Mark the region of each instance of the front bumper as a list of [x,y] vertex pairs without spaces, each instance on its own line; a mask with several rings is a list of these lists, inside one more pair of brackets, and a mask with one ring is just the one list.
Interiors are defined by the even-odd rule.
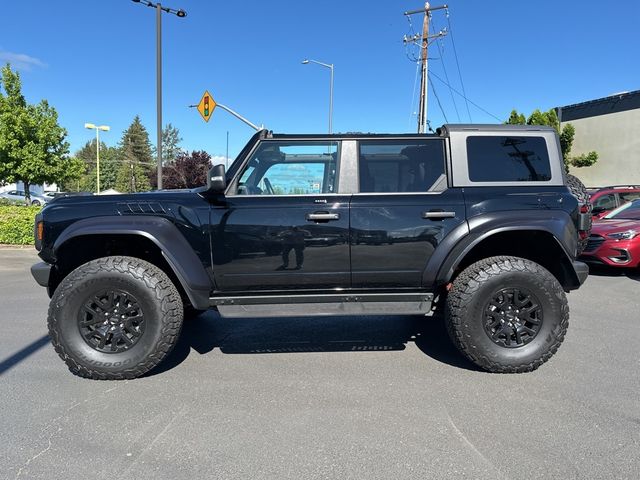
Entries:
[[44,287],[48,287],[49,283],[50,274],[51,274],[52,265],[45,262],[40,262],[31,266],[31,271],[32,275],[36,281],[39,285]]
[[637,239],[627,240],[623,240],[605,239],[593,245],[594,249],[588,249],[581,254],[581,260],[588,262],[599,263],[614,267],[634,267],[640,265],[640,243]]

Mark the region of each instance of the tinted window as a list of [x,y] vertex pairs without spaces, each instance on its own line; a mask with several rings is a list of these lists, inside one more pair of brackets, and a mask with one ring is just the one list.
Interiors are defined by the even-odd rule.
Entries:
[[443,141],[439,139],[423,140],[413,142],[404,140],[392,141],[388,140],[362,141],[359,147],[359,178],[360,192],[426,192],[438,183],[439,178],[444,174],[444,152]]
[[629,202],[620,207],[616,210],[605,217],[608,219],[612,218],[617,219],[621,219],[640,220],[640,200],[635,200],[637,201]]
[[334,193],[336,189],[337,155],[338,142],[262,142],[245,167],[241,174],[237,189],[237,194],[260,195],[289,195]]
[[594,208],[599,208],[603,210],[607,210],[611,209],[616,208],[616,200],[614,194],[607,194],[603,195],[596,200],[593,205]]
[[624,192],[626,193],[621,193],[619,194],[621,202],[622,203],[624,203],[640,198],[640,192]]
[[470,181],[482,182],[519,181],[547,181],[551,179],[551,169],[545,139],[541,137],[494,136],[469,136],[467,140],[467,152]]

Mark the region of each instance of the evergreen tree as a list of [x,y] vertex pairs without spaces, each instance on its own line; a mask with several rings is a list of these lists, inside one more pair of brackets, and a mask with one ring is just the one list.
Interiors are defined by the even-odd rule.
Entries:
[[[162,135],[162,162],[163,166],[175,162],[178,157],[182,152],[182,150],[179,146],[182,140],[179,130],[170,123],[169,123],[163,128]],[[154,157],[157,157],[157,150],[154,146],[153,151]]]
[[[81,149],[76,152],[74,156],[82,161],[84,166],[83,175],[79,179],[67,182],[62,186],[63,190],[72,191],[82,191],[97,192],[96,157],[96,140],[94,139],[87,142]],[[101,190],[106,190],[111,188],[115,188],[116,174],[118,166],[119,149],[107,146],[104,142],[100,142],[100,184]]]
[[116,174],[115,185],[115,189],[121,192],[127,192],[132,193],[150,190],[149,175],[149,165],[138,162],[138,158],[135,153],[134,147],[130,144],[120,148],[120,156],[119,165]]
[[123,134],[119,148],[119,159],[115,182],[115,188],[120,191],[125,192],[137,192],[150,190],[149,176],[155,171],[152,155],[152,150],[147,130],[141,122],[137,114],[132,123]]

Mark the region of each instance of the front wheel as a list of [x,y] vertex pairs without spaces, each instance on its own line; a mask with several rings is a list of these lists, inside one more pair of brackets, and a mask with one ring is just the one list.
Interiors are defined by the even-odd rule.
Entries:
[[519,373],[533,371],[549,359],[556,352],[563,340],[567,330],[569,318],[569,310],[565,293],[556,278],[547,270],[538,264],[526,259],[515,257],[499,256],[481,260],[467,267],[455,280],[447,298],[446,307],[447,326],[450,337],[459,350],[474,363],[487,371],[499,373]]
[[57,288],[51,300],[48,318],[49,333],[55,350],[67,364],[72,373],[86,378],[110,380],[135,378],[141,376],[157,365],[175,346],[183,322],[183,307],[180,295],[171,281],[163,271],[148,262],[133,257],[113,256],[90,261],[70,273]]

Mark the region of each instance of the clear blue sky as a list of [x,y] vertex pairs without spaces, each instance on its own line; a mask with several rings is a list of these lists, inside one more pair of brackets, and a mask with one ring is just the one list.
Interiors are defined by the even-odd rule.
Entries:
[[[230,157],[236,155],[253,131],[222,110],[216,110],[208,125],[189,104],[196,103],[207,88],[216,100],[277,132],[323,132],[327,130],[329,70],[316,65],[301,65],[305,57],[335,64],[334,131],[406,132],[415,130],[415,116],[411,116],[417,65],[409,61],[401,38],[411,30],[403,12],[424,6],[421,0],[381,1],[259,1],[167,0],[167,6],[186,9],[188,16],[183,19],[163,13],[164,119],[180,129],[184,149],[206,149],[211,155],[225,155],[226,131],[230,134]],[[503,120],[513,108],[526,112],[584,101],[623,91],[640,89],[640,1],[622,0],[611,6],[601,1],[564,1],[452,0],[448,9],[467,97]],[[24,92],[30,103],[45,98],[58,110],[61,124],[68,130],[72,153],[93,136],[83,126],[85,122],[111,125],[112,130],[101,138],[113,146],[137,113],[155,140],[155,11],[129,0],[25,0],[4,2],[0,19],[0,63],[9,60],[21,71]],[[430,69],[444,79],[443,63],[453,87],[461,91],[450,35],[442,41],[443,56],[435,44],[430,47]],[[459,121],[448,88],[434,78],[435,88],[450,123]],[[434,128],[445,121],[431,90],[429,98],[429,118]],[[494,118],[470,105],[472,122],[496,122]],[[469,121],[463,99],[454,93],[461,121]],[[447,24],[443,12],[436,12],[433,20],[438,30]],[[421,17],[413,17],[414,30],[420,31]]]

